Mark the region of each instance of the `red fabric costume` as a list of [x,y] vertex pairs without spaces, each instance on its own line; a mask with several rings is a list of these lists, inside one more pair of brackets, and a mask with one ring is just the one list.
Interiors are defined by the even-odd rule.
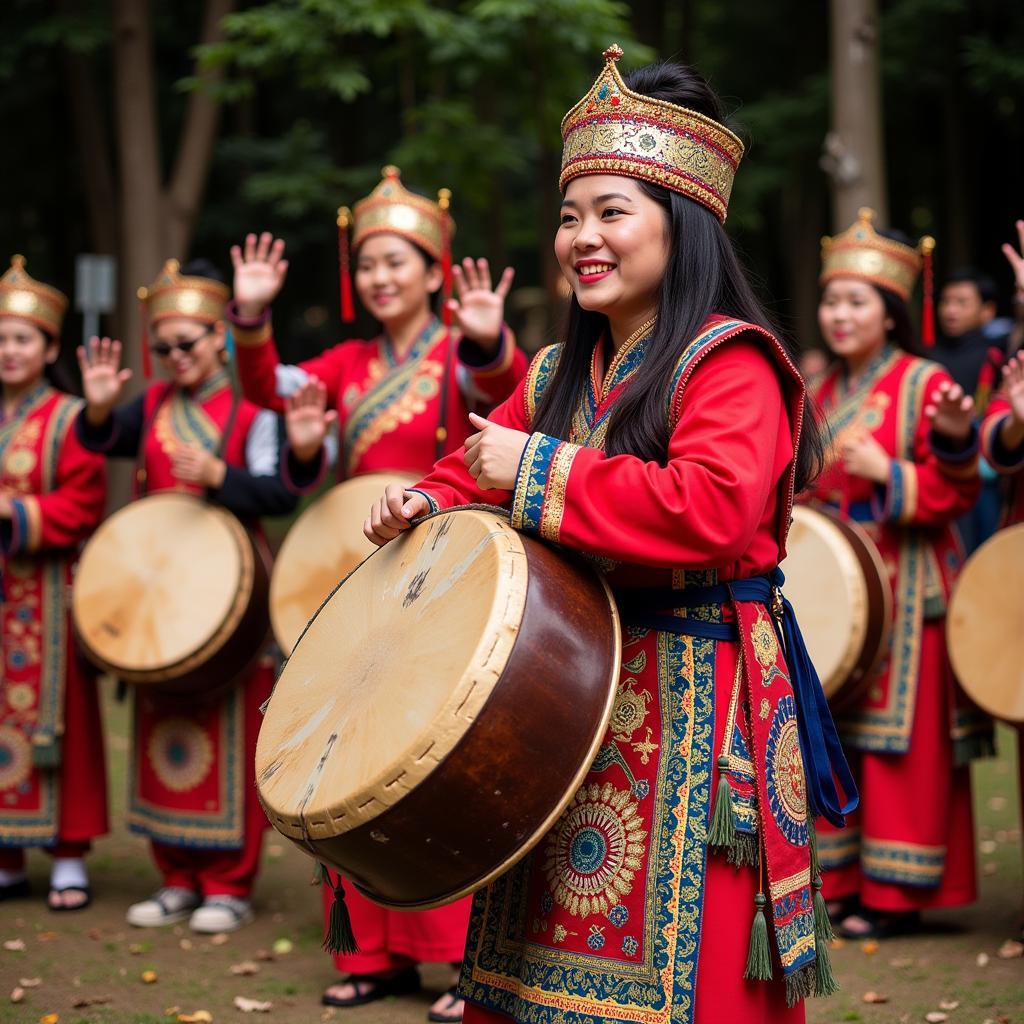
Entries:
[[1009,451],[1001,442],[999,436],[1003,423],[1011,414],[1010,404],[1004,394],[1000,393],[989,404],[981,429],[981,450],[985,459],[996,471],[1004,476],[1007,489],[1001,525],[1008,526],[1024,522],[1024,487],[1022,473],[1024,469],[1024,447]]
[[[886,347],[852,392],[847,389],[841,368],[834,368],[810,388],[833,435],[826,466],[807,499],[836,508],[842,516],[858,521],[876,543],[890,574],[895,602],[891,649],[858,707],[836,719],[848,751],[857,750],[861,807],[841,832],[823,825],[818,837],[826,894],[831,900],[857,894],[866,905],[879,911],[896,912],[969,903],[976,895],[968,760],[989,727],[956,688],[945,648],[944,617],[951,586],[963,557],[951,523],[971,507],[980,487],[975,454],[958,463],[937,457],[923,408],[934,388],[951,378],[938,365]],[[848,436],[871,435],[893,460],[890,478],[885,487],[845,472],[839,454]]]
[[11,418],[0,420],[0,487],[12,495],[14,516],[0,527],[0,570],[3,590],[0,605],[4,673],[0,693],[0,866],[8,870],[20,869],[22,846],[44,846],[64,856],[81,856],[92,838],[108,830],[104,747],[94,674],[79,654],[69,617],[70,589],[80,546],[101,521],[105,503],[105,469],[101,458],[83,449],[70,428],[81,402],[42,383],[26,395]]
[[[591,1022],[796,1022],[804,1019],[802,1003],[787,1008],[787,986],[814,964],[815,942],[811,909],[806,790],[787,670],[765,605],[740,601],[697,605],[667,613],[710,624],[736,623],[740,642],[639,625],[624,625],[620,689],[605,745],[566,812],[526,861],[476,896],[462,978],[468,1021]],[[512,525],[586,554],[614,585],[624,615],[641,588],[705,587],[771,572],[781,558],[792,493],[794,444],[802,414],[802,384],[774,339],[744,323],[713,317],[680,361],[670,403],[670,438],[665,465],[602,451],[609,414],[644,355],[649,334],[619,352],[605,373],[601,344],[595,349],[591,384],[574,418],[569,442],[532,432],[513,491],[479,490],[457,451],[443,460],[417,487],[437,509],[474,501],[511,507]],[[721,762],[726,766],[739,831],[765,856],[774,982],[744,981],[753,896],[763,887],[757,870],[708,853],[708,822]],[[559,356],[557,345],[538,354],[523,385],[488,417],[494,422],[529,434],[538,400]],[[748,715],[748,694],[760,698]]]
[[[471,356],[474,346],[459,343],[439,321],[432,316],[405,359],[398,364],[385,335],[369,340],[351,339],[298,366],[326,383],[329,405],[338,410],[340,445],[338,474],[342,477],[389,470],[425,471],[437,457],[439,428],[444,429],[440,448],[447,453],[457,448],[469,432],[467,392],[476,398],[481,412],[507,396],[526,372],[526,359],[505,327],[498,353],[488,365],[472,366],[459,357]],[[371,902],[350,885],[345,894],[360,952],[333,956],[338,970],[355,974],[385,973],[417,962],[459,962],[463,957],[470,905],[469,898],[447,907],[416,913],[391,911]],[[257,323],[233,318],[240,374],[247,397],[270,409],[284,409],[275,384],[279,360],[267,316]],[[325,919],[333,898],[331,888],[324,886]],[[442,418],[442,388],[448,389]]]

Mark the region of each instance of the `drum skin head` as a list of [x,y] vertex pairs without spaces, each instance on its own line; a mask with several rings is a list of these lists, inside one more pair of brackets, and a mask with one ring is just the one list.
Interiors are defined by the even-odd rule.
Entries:
[[270,588],[271,621],[275,638],[285,655],[289,653],[311,617],[343,578],[376,549],[362,533],[363,523],[373,502],[380,498],[389,483],[412,484],[416,478],[407,473],[373,473],[352,478],[326,492],[305,510],[290,528],[275,561]]
[[274,826],[294,840],[336,836],[372,820],[425,778],[463,737],[496,685],[513,648],[526,600],[527,564],[522,538],[503,520],[489,512],[460,509],[458,530],[449,529],[455,514],[436,516],[376,551],[335,590],[306,628],[282,671],[264,719],[257,746],[256,773],[260,797]]
[[949,652],[954,671],[965,691],[982,709],[996,717],[1018,724],[1024,723],[1024,523],[998,532],[978,549],[967,562],[954,588],[947,615],[946,627]]
[[114,672],[150,672],[183,663],[215,637],[235,608],[245,554],[239,542],[240,526],[229,514],[188,494],[167,492],[145,497],[122,508],[99,527],[83,553],[76,576],[71,605],[75,626],[86,649]]

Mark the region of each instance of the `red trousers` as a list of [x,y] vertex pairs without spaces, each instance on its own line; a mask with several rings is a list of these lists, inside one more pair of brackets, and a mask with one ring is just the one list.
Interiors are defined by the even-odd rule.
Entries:
[[[87,839],[78,841],[60,841],[55,845],[44,848],[53,858],[83,858],[89,851],[91,844]],[[0,847],[0,870],[15,872],[23,870],[25,861],[24,847]]]
[[[865,753],[851,759],[861,797],[859,810],[847,818],[847,828],[840,833],[821,820],[818,825],[823,861],[827,863],[827,850],[845,835],[850,838],[845,850],[859,854],[841,866],[823,871],[823,893],[830,901],[858,894],[865,906],[886,913],[963,905],[977,899],[974,836],[969,767],[954,768],[950,727],[954,685],[945,647],[943,621],[926,623],[923,632],[919,682],[909,749],[905,754]],[[885,857],[904,856],[910,869],[922,872],[914,883],[898,880],[898,870],[889,875]],[[882,861],[872,854],[873,849],[886,851]]]
[[[412,963],[429,962],[461,963],[465,949],[471,899],[466,898],[448,906],[432,910],[410,912],[387,909],[372,902],[358,892],[350,882],[345,887],[345,897],[359,951],[353,954],[339,954],[332,956],[337,970],[350,974],[377,974],[398,970]],[[333,900],[333,889],[326,884],[321,887],[323,892],[325,923]]]

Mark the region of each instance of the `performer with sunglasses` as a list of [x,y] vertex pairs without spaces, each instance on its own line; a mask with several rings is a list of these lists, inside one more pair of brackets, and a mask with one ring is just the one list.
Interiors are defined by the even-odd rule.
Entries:
[[[198,260],[182,268],[170,259],[153,285],[139,291],[152,337],[143,354],[147,377],[152,353],[169,379],[149,385],[142,395],[120,407],[116,404],[132,370],[120,368],[121,342],[93,337],[88,350],[78,349],[87,405],[75,423],[80,441],[92,451],[138,460],[137,494],[173,489],[199,495],[229,510],[258,534],[258,517],[291,513],[297,501],[278,476],[280,441],[278,417],[239,397],[228,374],[224,312],[230,292],[210,264]],[[273,681],[272,663],[266,659],[252,672],[222,694],[194,703],[141,692],[135,699],[129,807],[129,828],[150,838],[152,854],[164,881],[153,897],[130,906],[126,920],[137,927],[161,926],[188,918],[193,931],[228,932],[253,919],[249,897],[258,868],[265,818],[256,796],[253,763],[262,702],[269,696]]]

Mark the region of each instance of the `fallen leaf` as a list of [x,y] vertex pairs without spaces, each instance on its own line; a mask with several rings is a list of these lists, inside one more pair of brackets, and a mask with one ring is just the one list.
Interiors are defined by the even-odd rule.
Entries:
[[141,943],[133,943],[128,946],[128,950],[131,955],[140,955],[148,950],[148,946]]
[[234,996],[233,1005],[239,1010],[244,1013],[259,1012],[263,1013],[268,1012],[272,1009],[272,1002],[255,1000],[241,996]]
[[941,1010],[951,1011],[957,1009],[959,1005],[959,1001],[953,1000],[943,1000],[938,1003]]
[[179,941],[179,947],[184,951],[190,951],[193,947],[192,941],[186,938],[184,938]]
[[8,940],[3,943],[4,949],[8,951],[17,952],[24,951],[26,947],[24,941],[20,939],[16,939],[12,940]]
[[984,952],[977,953],[976,962],[977,967],[985,967],[989,962],[990,958],[988,954]]
[[229,935],[226,933],[218,933],[211,936],[210,941],[211,945],[218,946],[226,944],[229,940]]
[[278,955],[286,955],[292,952],[293,948],[293,943],[288,938],[278,938],[273,944],[273,952]]
[[867,991],[862,996],[862,1001],[867,1004],[883,1004],[889,1002],[889,997],[885,995],[872,991]]
[[879,944],[876,940],[870,939],[863,942],[860,947],[862,952],[868,955],[872,955],[878,951]]
[[102,936],[101,929],[97,928],[90,928],[87,933],[88,938],[95,940],[99,940]]
[[51,1013],[43,1016],[39,1020],[39,1024],[58,1024],[59,1020],[59,1014],[55,1013]]
[[989,839],[982,841],[979,845],[980,852],[986,855],[990,855],[996,851],[997,847],[996,841]]
[[106,1004],[112,1002],[111,996],[96,996],[94,997],[82,997],[72,1003],[72,1008],[84,1008],[92,1006]]
[[336,1016],[336,1010],[332,1007],[328,1007],[322,1011],[320,1019],[323,1023],[329,1021]]
[[998,865],[994,862],[989,861],[984,863],[982,867],[983,875],[987,876],[991,876],[997,873]]
[[988,809],[995,811],[1000,811],[1006,808],[1007,802],[1006,797],[1002,796],[991,796],[988,801]]
[[257,961],[270,962],[275,960],[274,952],[264,949],[258,949],[255,955]]
[[912,966],[914,962],[913,957],[897,957],[889,960],[889,966],[896,968],[904,968]]
[[176,1020],[182,1024],[212,1024],[213,1020],[213,1016],[209,1011],[203,1010],[199,1010],[189,1014],[179,1013]]
[[39,942],[48,943],[60,938],[60,933],[55,931],[45,931],[38,933],[37,938]]
[[1024,943],[1016,940],[1008,939],[1001,946],[997,952],[998,956],[1003,959],[1007,959],[1018,958],[1024,956]]
[[181,1007],[176,1005],[166,1008],[164,1012],[165,1016],[174,1016],[178,1015],[181,1011]]
[[150,984],[155,983],[158,979],[157,971],[152,970],[144,970],[141,975],[141,979],[144,984]]
[[23,988],[19,987],[15,987],[10,994],[10,1002],[15,1004],[20,1003],[24,1000],[25,992]]
[[254,961],[244,961],[230,967],[230,973],[234,975],[253,975],[259,972],[260,968]]
[[41,978],[37,977],[32,978],[23,978],[19,979],[19,984],[25,988],[35,988],[41,986]]
[[948,1020],[948,1014],[938,1011],[931,1011],[925,1015],[925,1020],[931,1024],[939,1024]]

